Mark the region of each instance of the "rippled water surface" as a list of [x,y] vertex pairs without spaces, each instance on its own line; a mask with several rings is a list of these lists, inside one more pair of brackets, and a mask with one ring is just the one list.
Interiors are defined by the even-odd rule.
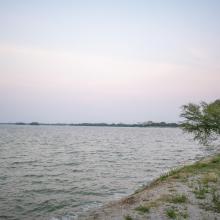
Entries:
[[78,215],[92,208],[97,207],[109,201],[122,197],[131,193],[142,185],[147,183],[172,167],[195,160],[211,152],[209,149],[195,144],[189,136],[183,134],[181,130],[176,128],[127,128],[93,127],[45,126],[13,126],[0,125],[0,219],[72,219]]

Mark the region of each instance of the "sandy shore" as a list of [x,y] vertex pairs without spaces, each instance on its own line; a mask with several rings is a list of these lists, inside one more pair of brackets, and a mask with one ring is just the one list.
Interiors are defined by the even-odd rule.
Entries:
[[147,186],[132,195],[118,201],[110,203],[109,204],[89,213],[82,215],[77,219],[84,220],[89,220],[93,219],[100,220],[134,220],[151,219],[155,220],[164,219],[188,219],[203,220],[207,219],[212,220],[220,220],[220,153],[214,156],[206,158],[192,165],[185,166],[179,169],[173,170],[157,179]]

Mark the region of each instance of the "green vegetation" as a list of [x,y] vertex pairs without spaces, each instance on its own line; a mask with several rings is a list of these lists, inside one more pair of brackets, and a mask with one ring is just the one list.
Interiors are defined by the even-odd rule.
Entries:
[[191,103],[182,106],[182,111],[181,116],[185,119],[181,124],[182,129],[185,131],[193,134],[195,139],[204,144],[207,144],[212,138],[217,136],[220,135],[220,100],[216,100],[215,102],[209,103],[203,102],[199,105]]
[[166,216],[171,219],[180,219],[184,218],[184,219],[188,218],[189,215],[188,214],[186,211],[182,212],[179,211],[172,207],[167,209],[166,210]]
[[170,202],[175,203],[186,203],[187,202],[187,198],[186,195],[182,194],[179,194],[172,196],[170,200]]
[[173,178],[177,179],[181,178],[180,174],[179,170],[180,172],[180,169],[172,169],[172,170],[166,173],[161,175],[158,180],[163,181],[167,179],[168,177],[172,176]]
[[216,187],[212,188],[211,195],[211,203],[207,203],[199,205],[202,207],[200,208],[202,208],[209,211],[213,211],[217,213],[220,213],[220,195],[216,188],[214,188]]
[[206,195],[206,193],[208,193],[209,192],[208,187],[207,185],[204,186],[203,184],[202,186],[200,182],[198,186],[197,186],[193,192],[195,195],[197,199],[205,199]]
[[188,213],[186,212],[180,213],[180,215],[185,219],[189,217]]
[[[210,181],[211,178],[213,183],[213,181],[217,181],[216,179],[220,173],[220,154],[217,154],[212,160],[204,161],[200,161],[195,163],[191,165],[187,165],[180,168],[177,168],[170,171],[162,175],[151,184],[152,185],[154,185],[164,181],[166,181],[169,179],[179,179],[183,180],[189,175],[201,173],[205,179],[202,180],[205,181]],[[208,174],[208,173],[212,173],[213,174]],[[204,176],[207,175],[207,177]]]
[[220,196],[217,192],[215,188],[212,192],[212,201],[214,205],[214,207],[213,207],[215,211],[220,213]]
[[166,211],[167,218],[168,217],[172,219],[176,219],[177,218],[177,214],[174,208],[168,208]]
[[128,215],[123,218],[126,220],[132,220],[132,217]]
[[135,209],[135,210],[140,212],[143,213],[148,213],[150,209],[148,208],[150,207],[142,206],[142,205],[136,208]]

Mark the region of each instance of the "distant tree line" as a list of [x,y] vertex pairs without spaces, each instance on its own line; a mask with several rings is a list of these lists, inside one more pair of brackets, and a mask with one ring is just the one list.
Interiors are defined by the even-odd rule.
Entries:
[[42,123],[36,122],[26,123],[22,122],[10,123],[3,123],[6,124],[23,125],[30,125],[34,126],[41,125],[61,126],[88,126],[105,127],[172,127],[179,127],[179,124],[175,123],[160,122],[156,122],[148,121],[150,122],[138,123],[131,124],[121,123],[69,123],[71,124],[65,123]]
[[176,123],[157,122],[153,122],[151,123],[138,123],[134,124],[118,123],[110,123],[112,124],[104,123],[85,123],[73,124],[69,124],[72,126],[95,126],[112,127],[176,127],[180,126]]

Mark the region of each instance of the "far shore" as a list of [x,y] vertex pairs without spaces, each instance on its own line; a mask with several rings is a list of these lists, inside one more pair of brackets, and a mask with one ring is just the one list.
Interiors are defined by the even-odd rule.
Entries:
[[131,195],[118,201],[112,202],[96,210],[84,214],[78,217],[78,219],[83,220],[139,220],[150,219],[154,220],[171,219],[213,220],[216,220],[220,219],[220,153],[216,153],[215,155],[209,156],[191,165],[187,165],[171,171],[163,175],[138,191]]
[[73,126],[96,127],[138,127],[142,128],[151,127],[162,127],[175,128],[181,126],[177,123],[163,122],[156,122],[148,121],[150,122],[138,123],[131,124],[125,123],[46,123],[34,122],[26,123],[22,122],[10,123],[0,123],[0,125],[13,125],[34,126]]

